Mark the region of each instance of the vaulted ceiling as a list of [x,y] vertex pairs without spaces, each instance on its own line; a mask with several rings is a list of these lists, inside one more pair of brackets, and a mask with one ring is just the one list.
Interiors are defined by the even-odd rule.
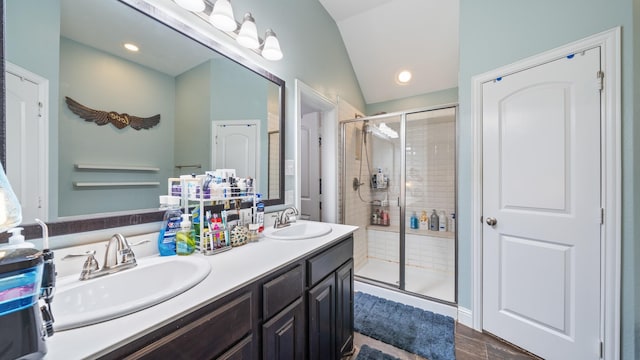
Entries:
[[[458,79],[458,38],[459,0],[319,0],[336,22],[346,47],[365,100],[368,104],[408,97],[457,87]],[[396,81],[397,74],[403,70],[410,70],[413,75],[410,83],[402,85]]]

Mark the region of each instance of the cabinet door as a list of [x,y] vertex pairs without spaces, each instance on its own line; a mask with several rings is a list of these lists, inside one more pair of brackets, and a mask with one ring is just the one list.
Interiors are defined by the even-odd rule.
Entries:
[[312,288],[308,293],[309,319],[309,359],[327,360],[336,359],[336,354],[335,336],[336,320],[335,304],[336,300],[336,278],[334,274],[332,274]]
[[337,285],[336,294],[337,292],[336,313],[336,329],[337,349],[338,353],[337,358],[341,357],[352,350],[353,346],[353,275],[353,260],[351,260],[337,270],[336,275]]
[[283,310],[263,325],[263,358],[283,360],[304,359],[305,348],[304,310],[302,298],[298,298],[295,302]]

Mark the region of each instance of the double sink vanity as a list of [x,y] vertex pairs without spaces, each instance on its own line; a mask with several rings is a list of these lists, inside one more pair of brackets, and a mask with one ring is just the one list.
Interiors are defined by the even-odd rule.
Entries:
[[353,238],[354,226],[300,221],[291,226],[280,229],[266,229],[260,240],[214,256],[194,255],[182,257],[139,256],[135,268],[84,281],[77,279],[80,273],[59,277],[53,305],[56,334],[47,340],[47,359],[94,358],[106,359],[171,358],[200,359],[278,359],[283,358],[308,359],[338,359],[353,348]]

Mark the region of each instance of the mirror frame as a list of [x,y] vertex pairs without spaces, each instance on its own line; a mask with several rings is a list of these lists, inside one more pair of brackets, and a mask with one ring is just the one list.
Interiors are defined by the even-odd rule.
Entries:
[[[154,6],[141,0],[109,0],[117,1],[146,16],[161,23],[177,32],[233,61],[279,86],[280,122],[279,179],[279,198],[263,200],[263,203],[268,206],[284,204],[284,189],[285,185],[284,166],[285,142],[285,81],[272,74],[256,64],[241,56],[228,53],[223,45],[197,31],[189,24],[180,21],[168,15]],[[139,212],[110,216],[89,217],[80,220],[47,222],[50,237],[90,231],[129,226],[162,221],[164,212],[159,211]],[[4,44],[5,28],[5,2],[0,0],[0,37],[3,41],[0,47],[0,158],[4,168],[6,161],[6,105],[5,52]],[[29,224],[24,227],[23,233],[26,239],[40,238],[42,234],[40,226],[36,224]],[[0,235],[0,240],[5,240],[9,237],[6,232]]]

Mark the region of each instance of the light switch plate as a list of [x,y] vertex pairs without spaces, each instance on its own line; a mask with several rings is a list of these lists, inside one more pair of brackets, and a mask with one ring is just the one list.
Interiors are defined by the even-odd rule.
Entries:
[[294,161],[292,160],[285,160],[285,175],[294,175]]

